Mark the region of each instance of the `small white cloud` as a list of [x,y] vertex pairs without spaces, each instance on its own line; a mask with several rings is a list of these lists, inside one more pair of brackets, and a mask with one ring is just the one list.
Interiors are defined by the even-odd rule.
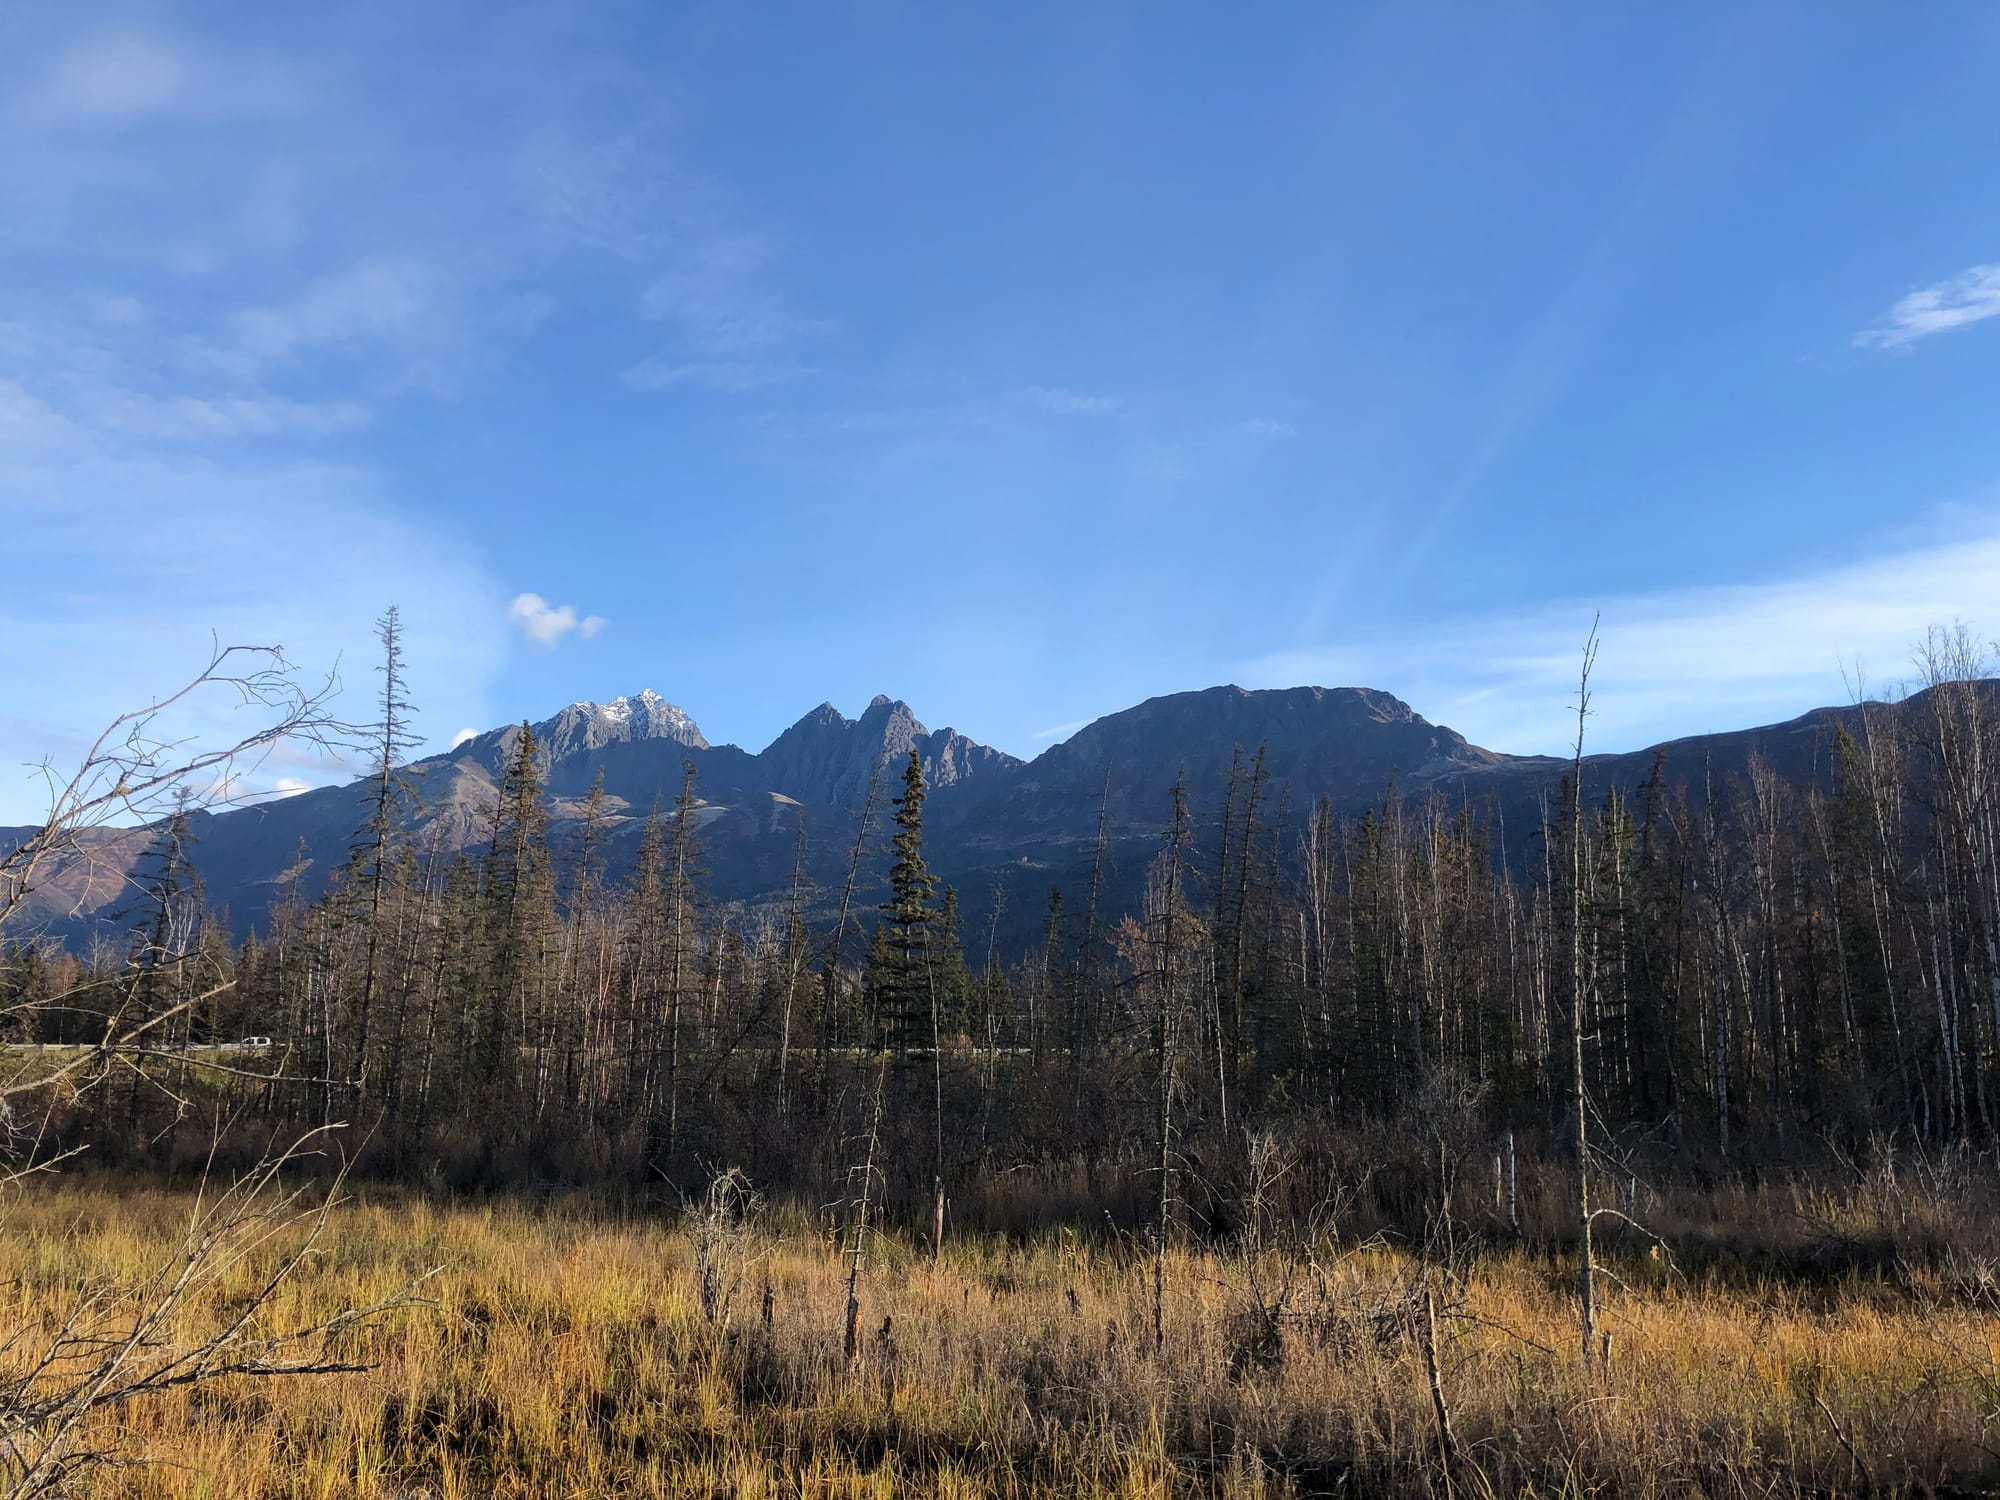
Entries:
[[452,738],[450,743],[453,750],[477,737],[480,731],[472,727],[463,727]]
[[508,610],[508,621],[543,647],[553,647],[572,631],[584,639],[593,638],[607,623],[602,617],[594,615],[580,617],[574,605],[551,606],[539,593],[523,592],[514,599]]
[[1120,402],[1114,397],[1082,393],[1058,388],[1036,387],[1025,392],[1024,396],[1030,404],[1043,411],[1059,415],[1082,416],[1106,416],[1118,408]]
[[1906,294],[1876,323],[1856,336],[1855,343],[1864,348],[1894,349],[1907,347],[1920,339],[2000,315],[2000,262],[1974,266],[1956,275]]
[[283,799],[298,795],[310,790],[310,784],[302,779],[291,777],[279,777],[273,786],[273,793],[276,798]]

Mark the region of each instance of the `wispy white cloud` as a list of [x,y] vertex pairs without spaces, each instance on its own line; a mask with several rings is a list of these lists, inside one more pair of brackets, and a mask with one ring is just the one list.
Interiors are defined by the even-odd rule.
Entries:
[[741,360],[698,361],[672,361],[655,358],[644,361],[626,372],[626,382],[642,389],[657,389],[678,386],[695,386],[728,393],[745,393],[794,382],[815,373],[805,365]]
[[687,347],[700,352],[724,356],[740,356],[770,350],[818,325],[793,313],[769,283],[767,269],[771,254],[761,237],[734,238],[726,236],[694,241],[675,257],[682,262],[657,276],[642,297],[646,315],[676,324]]
[[80,431],[76,423],[23,381],[0,376],[0,472],[38,459],[57,455],[73,447]]
[[1098,394],[1083,393],[1060,388],[1035,387],[1023,392],[1023,398],[1032,406],[1041,411],[1064,416],[1101,416],[1108,415],[1118,410],[1120,403],[1116,397]]
[[[784,287],[782,234],[720,186],[685,167],[654,76],[607,59],[589,71],[525,66],[542,24],[523,16],[463,43],[453,80],[463,88],[504,87],[510,108],[482,119],[480,150],[464,150],[452,112],[463,95],[413,90],[364,50],[291,46],[279,60],[194,26],[81,30],[52,11],[8,28],[12,54],[0,60],[0,252],[29,247],[108,274],[125,269],[171,278],[173,298],[210,307],[219,326],[189,338],[214,365],[240,375],[312,376],[324,361],[374,362],[394,390],[449,391],[482,351],[513,340],[547,313],[544,289],[583,265],[636,315],[674,330],[662,364],[780,367],[797,361],[776,352],[821,325],[794,306]],[[336,31],[340,43],[390,27],[414,48],[433,23],[391,10]],[[189,131],[151,126],[256,118],[256,129]],[[739,389],[741,373],[718,367],[710,385]],[[116,288],[128,311],[141,304]]]
[[1035,742],[1044,742],[1064,739],[1088,725],[1093,720],[1075,720],[1036,731],[1029,738]]
[[540,594],[524,592],[515,597],[507,611],[507,620],[527,637],[545,648],[553,647],[573,632],[583,639],[594,638],[608,622],[598,615],[580,616],[574,605],[551,606]]
[[1856,335],[1854,342],[1861,347],[1877,349],[1902,349],[1928,337],[2000,315],[2000,263],[1979,264],[1946,279],[1907,293],[1870,327]]
[[1291,423],[1266,416],[1258,416],[1246,420],[1239,424],[1240,430],[1250,435],[1262,438],[1273,439],[1297,436],[1297,428]]
[[152,322],[137,303],[112,303],[108,313],[102,305],[45,309],[38,320],[0,323],[0,470],[34,456],[79,459],[133,454],[150,444],[201,448],[275,438],[320,439],[364,425],[373,417],[372,403],[340,394],[308,399],[286,394],[249,375],[224,371]]
[[828,325],[798,308],[783,286],[784,238],[717,184],[683,165],[666,128],[659,120],[644,120],[617,134],[586,135],[561,125],[543,131],[525,152],[522,173],[547,235],[559,245],[612,257],[639,281],[638,313],[669,331],[663,349],[627,372],[628,383],[644,388],[700,387],[723,392],[752,392],[808,373],[791,351]]
[[461,728],[450,739],[450,748],[455,749],[477,737],[481,731],[471,726]]
[[296,83],[268,59],[254,56],[225,57],[189,49],[160,34],[129,29],[103,31],[83,38],[53,57],[25,89],[21,98],[28,118],[43,126],[76,127],[124,126],[160,117],[203,121],[238,120],[288,112],[300,102]]
[[1390,631],[1382,644],[1356,642],[1275,653],[1244,666],[1245,685],[1366,685],[1394,692],[1427,716],[1497,750],[1559,753],[1574,727],[1573,708],[1581,649],[1594,615],[1601,614],[1601,652],[1594,678],[1590,737],[1601,750],[1631,750],[1662,738],[1776,720],[1846,698],[1858,672],[1875,691],[1906,675],[1914,645],[1930,626],[1962,620],[2000,635],[2000,525],[1884,553],[1863,560],[1739,585],[1558,601],[1511,612],[1450,617],[1432,626]]
[[85,409],[88,418],[105,429],[136,437],[179,443],[199,443],[284,436],[322,437],[365,424],[372,414],[367,403],[346,400],[304,401],[267,393],[244,396],[159,396],[106,386],[87,393]]
[[294,367],[315,356],[373,360],[392,386],[411,385],[439,389],[448,386],[466,336],[459,308],[460,293],[450,274],[427,257],[408,253],[368,255],[314,278],[287,300],[238,309],[230,318],[226,335],[209,346],[207,353],[222,368],[247,377]]

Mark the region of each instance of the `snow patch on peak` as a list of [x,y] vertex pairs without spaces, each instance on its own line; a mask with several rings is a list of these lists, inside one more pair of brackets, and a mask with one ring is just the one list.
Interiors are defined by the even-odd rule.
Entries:
[[559,758],[580,749],[594,749],[610,743],[665,738],[693,748],[708,747],[692,717],[648,688],[634,695],[621,695],[605,703],[580,699],[536,728],[537,736],[547,744],[551,754]]

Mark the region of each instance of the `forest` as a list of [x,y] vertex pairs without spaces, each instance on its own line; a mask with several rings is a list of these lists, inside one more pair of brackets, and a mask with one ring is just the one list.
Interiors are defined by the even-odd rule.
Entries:
[[[62,1131],[120,1160],[170,1162],[210,1146],[185,1109],[206,1049],[258,1035],[273,1043],[231,1098],[240,1126],[365,1125],[369,1171],[465,1184],[683,1181],[701,1163],[729,1161],[771,1187],[819,1192],[837,1165],[814,1157],[845,1129],[884,1060],[886,1153],[959,1197],[1020,1166],[1088,1161],[1106,1180],[1151,1171],[1165,1098],[1174,1150],[1219,1163],[1244,1129],[1316,1132],[1398,1117],[1451,1093],[1487,1134],[1561,1135],[1581,1085],[1596,1146],[1657,1170],[1752,1174],[1859,1151],[1875,1138],[1930,1144],[1992,1140],[2000,1028],[2000,841],[1993,800],[2000,731],[1979,651],[1966,633],[1932,633],[1922,692],[1828,736],[1804,785],[1757,762],[1722,783],[1661,753],[1639,793],[1582,802],[1569,775],[1545,798],[1527,858],[1507,859],[1488,809],[1384,791],[1379,807],[1356,819],[1291,803],[1246,745],[1199,825],[1185,783],[1163,800],[1142,910],[1111,910],[1097,874],[1078,889],[1051,888],[1034,943],[1013,953],[962,924],[957,891],[939,887],[924,863],[922,769],[888,764],[855,819],[846,890],[815,891],[795,877],[788,903],[762,909],[705,900],[697,781],[646,821],[642,856],[628,881],[606,879],[598,815],[551,841],[531,732],[519,736],[483,849],[439,859],[397,833],[398,763],[408,717],[394,660],[378,723],[369,813],[330,895],[276,905],[267,929],[236,945],[203,903],[199,851],[183,812],[163,816],[130,900],[130,945],[79,956],[15,940],[0,974],[11,1043],[73,1047],[143,1028],[147,1049],[115,1089],[80,1096]],[[890,898],[878,908],[856,899],[855,872],[886,857]]]
[[[706,898],[696,772],[650,817],[636,870],[609,877],[596,813],[552,838],[532,732],[520,735],[482,848],[439,857],[397,832],[410,720],[394,613],[385,619],[368,814],[329,893],[285,901],[242,943],[206,907],[182,778],[155,830],[122,950],[73,954],[16,938],[0,962],[17,1180],[50,1157],[90,1191],[155,1196],[199,1180],[336,1181],[393,1239],[407,1219],[502,1214],[560,1259],[567,1214],[611,1237],[658,1231],[687,1262],[689,1327],[733,1330],[687,1352],[746,1414],[839,1404],[838,1372],[873,1366],[871,1427],[896,1426],[897,1362],[917,1359],[914,1313],[862,1317],[891,1294],[948,1312],[949,1289],[1041,1288],[1033,1320],[1074,1325],[1070,1352],[1037,1373],[1013,1330],[960,1328],[965,1351],[1031,1394],[991,1440],[1049,1482],[1099,1487],[1204,1492],[1374,1492],[1624,1486],[1649,1469],[1707,1492],[1969,1485],[1994,1479],[1996,1265],[1987,1255],[2000,1110],[2000,726],[1982,652],[1963,628],[1926,638],[1919,691],[1828,736],[1803,783],[1760,763],[1721,781],[1662,753],[1638,795],[1584,796],[1592,655],[1579,673],[1576,753],[1518,859],[1486,808],[1384,789],[1364,816],[1293,804],[1246,745],[1199,820],[1184,780],[1164,801],[1140,907],[1115,910],[1102,877],[1049,891],[1037,941],[1017,952],[966,926],[925,862],[922,764],[885,765],[854,820],[845,889],[809,889],[801,850],[788,901],[756,909]],[[1522,1416],[1450,1362],[1533,1357],[1581,1408],[1623,1368],[1727,1344],[1736,1298],[1761,1307],[1767,1336],[1746,1355],[1782,1408],[1707,1448],[1717,1412],[1675,1384],[1654,1414],[1686,1426],[1654,1457],[1611,1417]],[[1055,1397],[1097,1364],[1135,1380],[1087,1418],[1137,1446],[1118,1478],[1049,1447],[1086,1417]],[[456,1451],[468,1493],[506,1473],[575,1476],[444,1439],[437,1414],[392,1433],[402,1469],[432,1474]],[[1799,1354],[1820,1372],[1793,1392],[1759,1360],[1860,1306],[1877,1309],[1871,1355]],[[1911,1396],[1864,1388],[1890,1354],[1957,1321],[1963,1335],[1926,1375],[1928,1428],[1895,1427]],[[854,1483],[925,1451],[979,1494],[1006,1486],[915,1434],[839,1448]],[[793,1493],[802,1435],[731,1438]],[[1407,1392],[1362,1394],[1357,1338],[1411,1373]],[[776,1348],[792,1300],[828,1308],[823,1345]],[[921,1325],[937,1387],[961,1386],[947,1319]],[[1860,1358],[1844,1417],[1828,1405],[1825,1369]],[[684,1467],[655,1492],[742,1492]],[[886,857],[888,900],[857,899],[858,871]]]

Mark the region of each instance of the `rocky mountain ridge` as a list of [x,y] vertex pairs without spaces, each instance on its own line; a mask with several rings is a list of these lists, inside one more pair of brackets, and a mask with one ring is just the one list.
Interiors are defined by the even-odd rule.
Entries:
[[[649,690],[601,704],[582,700],[533,725],[556,846],[565,849],[584,797],[600,777],[610,811],[608,855],[615,873],[631,864],[650,810],[671,805],[688,766],[694,767],[709,899],[751,910],[784,892],[803,828],[809,874],[821,892],[839,888],[872,776],[883,777],[862,866],[867,900],[881,877],[894,781],[913,748],[926,770],[926,854],[940,877],[958,885],[969,918],[998,904],[1018,918],[1045,905],[1052,884],[1081,889],[1102,824],[1109,847],[1111,899],[1128,900],[1164,824],[1173,782],[1185,774],[1198,831],[1212,836],[1234,758],[1263,755],[1265,815],[1294,820],[1321,799],[1356,815],[1395,795],[1476,804],[1498,814],[1506,846],[1524,846],[1567,763],[1485,750],[1378,689],[1305,687],[1261,691],[1225,686],[1158,697],[1099,719],[1027,762],[948,729],[928,730],[906,703],[879,695],[855,718],[822,703],[756,753],[708,742],[690,714]],[[212,902],[239,932],[267,924],[273,901],[318,895],[335,877],[365,816],[366,783],[356,782],[197,819],[194,860]],[[419,852],[440,859],[483,846],[521,726],[494,729],[407,767],[404,833]],[[1676,774],[1719,785],[1758,756],[1794,781],[1823,774],[1832,733],[1862,709],[1820,709],[1797,720],[1586,761],[1586,794],[1639,787],[1662,750]],[[149,834],[141,829],[99,833],[84,858],[57,869],[20,927],[76,944],[116,935]]]

